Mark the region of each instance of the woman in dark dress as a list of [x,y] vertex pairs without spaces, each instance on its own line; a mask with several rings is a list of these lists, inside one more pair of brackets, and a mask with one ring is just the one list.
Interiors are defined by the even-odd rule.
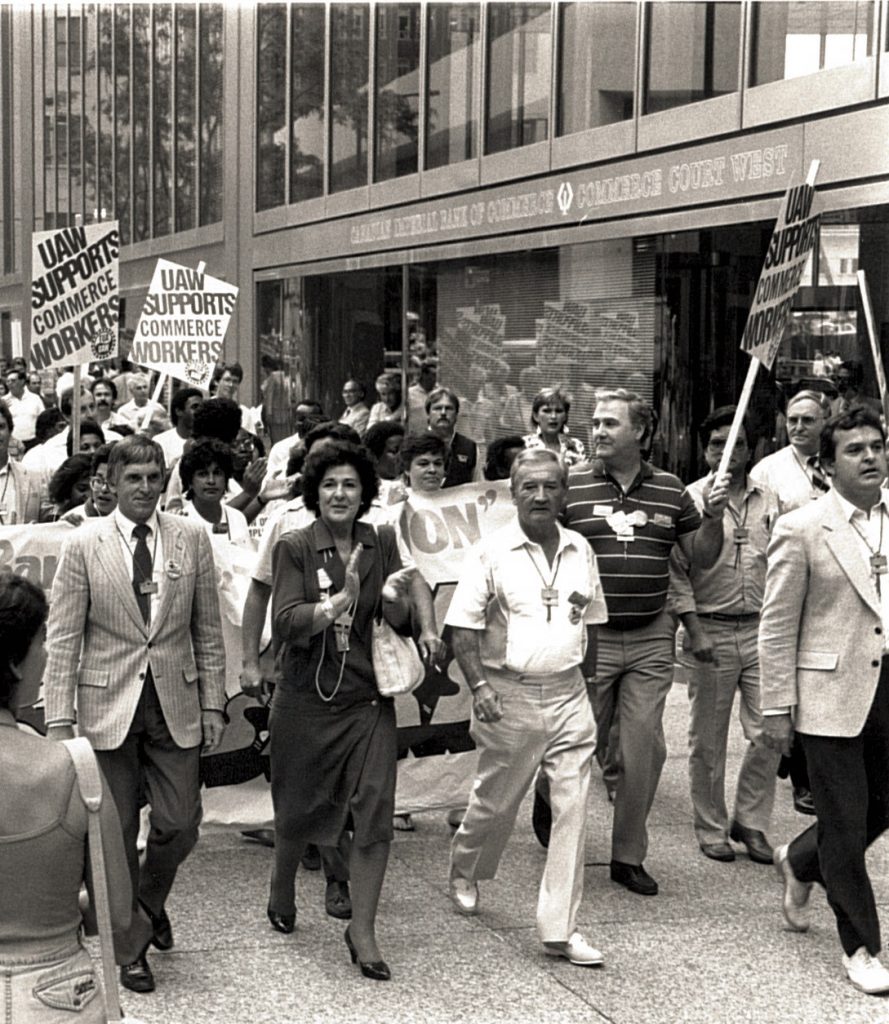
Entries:
[[312,451],[304,464],[303,501],[318,518],[311,526],[284,535],[274,550],[273,624],[280,651],[281,678],[275,693],[270,722],[271,779],[276,831],[275,860],[267,912],[274,928],[289,933],[295,926],[295,876],[306,842],[336,847],[344,828],[351,830],[352,921],[344,936],[354,963],[357,959],[365,976],[387,981],[391,975],[375,941],[375,917],[391,843],[396,773],[396,730],[394,702],[380,696],[375,683],[371,649],[373,620],[379,610],[396,629],[408,623],[410,571],[402,569],[393,528],[359,522],[378,491],[372,462],[361,448],[346,442],[330,442]]

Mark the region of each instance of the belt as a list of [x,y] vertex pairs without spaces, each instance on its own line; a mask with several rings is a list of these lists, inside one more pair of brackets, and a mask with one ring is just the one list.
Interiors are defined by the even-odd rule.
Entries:
[[758,621],[760,617],[760,613],[756,612],[736,614],[711,613],[697,612],[698,618],[703,619],[726,623],[741,623]]

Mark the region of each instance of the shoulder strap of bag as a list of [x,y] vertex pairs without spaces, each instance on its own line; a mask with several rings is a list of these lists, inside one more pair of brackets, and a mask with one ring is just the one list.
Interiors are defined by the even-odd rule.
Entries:
[[114,957],[111,919],[108,892],[108,884],[102,839],[100,810],[103,794],[102,779],[95,754],[88,740],[84,737],[63,741],[74,763],[80,793],[88,812],[88,830],[90,859],[96,912],[100,941],[107,1017],[109,1024],[118,1024],[122,1019]]

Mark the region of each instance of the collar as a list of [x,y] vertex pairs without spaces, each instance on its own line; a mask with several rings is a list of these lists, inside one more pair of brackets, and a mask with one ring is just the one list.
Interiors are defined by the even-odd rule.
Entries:
[[[619,486],[618,481],[607,471],[603,460],[595,457],[590,464],[593,476],[600,478],[612,480]],[[640,481],[652,477],[654,472],[652,465],[644,460],[640,460],[640,470],[627,492],[635,488]]]
[[[506,528],[508,546],[512,551],[528,545],[540,547],[538,543],[530,539],[521,527],[517,519]],[[556,524],[559,534],[557,553],[561,553],[566,547],[577,547],[576,542],[570,534],[557,520]]]
[[[133,530],[138,524],[122,513],[118,507],[116,507],[109,518],[113,519],[117,528],[119,529],[128,543],[132,539]],[[155,509],[146,524],[154,537],[158,535],[159,525],[157,510]]]
[[12,471],[11,467],[13,462],[12,458],[8,456],[6,461],[2,467],[0,467],[0,476],[4,475],[8,473],[11,475]]
[[[855,512],[865,516],[865,512],[842,496],[836,488],[832,488],[832,492],[836,499],[840,507],[844,520],[850,522]],[[870,511],[881,509],[889,513],[889,491],[881,488],[879,501],[872,506]]]
[[6,726],[17,729],[18,728],[18,724],[12,711],[7,708],[0,708],[0,727]]
[[[327,526],[319,516],[312,525],[312,530],[316,552],[335,548],[335,542]],[[372,525],[357,519],[353,525],[353,534],[355,541],[360,543],[365,547],[376,547],[376,531]]]

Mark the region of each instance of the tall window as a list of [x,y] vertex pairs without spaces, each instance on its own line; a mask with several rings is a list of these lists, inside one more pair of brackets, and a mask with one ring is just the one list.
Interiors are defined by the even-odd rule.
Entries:
[[740,4],[732,2],[688,2],[679,1],[648,5],[648,25],[647,68],[644,113],[653,113],[737,91],[740,42]]
[[323,4],[293,4],[291,8],[291,56],[292,66],[290,74],[291,112],[290,203],[319,196],[323,193],[324,137],[324,78],[325,12]]
[[114,73],[115,79],[114,128],[116,139],[114,198],[115,217],[119,222],[122,243],[127,244],[131,241],[130,203],[131,186],[130,171],[130,86],[129,63],[131,30],[130,25],[130,9],[116,4],[113,8],[114,26]]
[[13,176],[14,158],[12,142],[13,108],[12,41],[12,6],[4,3],[0,8],[0,275],[12,272],[14,268],[15,216],[15,202],[13,194],[14,180]]
[[825,69],[847,65],[864,59],[873,52],[873,4],[864,0],[846,0],[832,3],[771,0],[766,3],[757,2],[753,6],[753,43],[751,65],[751,84],[756,85],[799,77]]
[[199,225],[207,225],[220,220],[222,213],[223,176],[222,169],[222,153],[223,35],[223,6],[219,4],[200,4],[198,8],[200,72],[199,113],[200,176],[199,183]]
[[548,136],[551,81],[551,10],[549,4],[511,4],[491,4],[488,9],[488,48],[487,61],[488,79],[485,153],[496,153],[546,140]]
[[333,4],[331,10],[331,41],[330,66],[331,120],[330,191],[335,192],[368,184],[367,168],[369,63],[369,8],[363,4]]
[[431,169],[475,158],[478,144],[478,98],[475,92],[475,67],[479,58],[480,4],[440,4],[429,4],[427,16],[428,60],[426,102],[426,143],[425,166]]
[[420,38],[420,4],[382,4],[377,7],[376,18],[375,85],[375,180],[385,180],[418,172],[419,64]]
[[172,9],[164,5],[157,5],[154,10],[154,40],[155,54],[153,84],[153,115],[152,120],[154,176],[153,201],[153,235],[157,237],[170,233],[171,228],[171,213],[173,185],[171,175],[171,158],[173,149],[171,125],[172,103],[172,57],[173,49],[172,26]]
[[177,69],[175,88],[176,119],[175,124],[175,154],[176,182],[175,231],[191,230],[196,224],[195,180],[196,128],[196,66],[197,60],[196,7],[178,3],[175,10]]
[[286,142],[285,130],[286,78],[286,4],[260,4],[257,11],[257,65],[258,85],[257,108],[257,184],[256,205],[258,211],[281,205],[285,202],[285,164]]
[[619,2],[581,3],[560,4],[560,40],[558,68],[558,135],[564,135],[618,122],[632,118],[635,68],[636,5]]

